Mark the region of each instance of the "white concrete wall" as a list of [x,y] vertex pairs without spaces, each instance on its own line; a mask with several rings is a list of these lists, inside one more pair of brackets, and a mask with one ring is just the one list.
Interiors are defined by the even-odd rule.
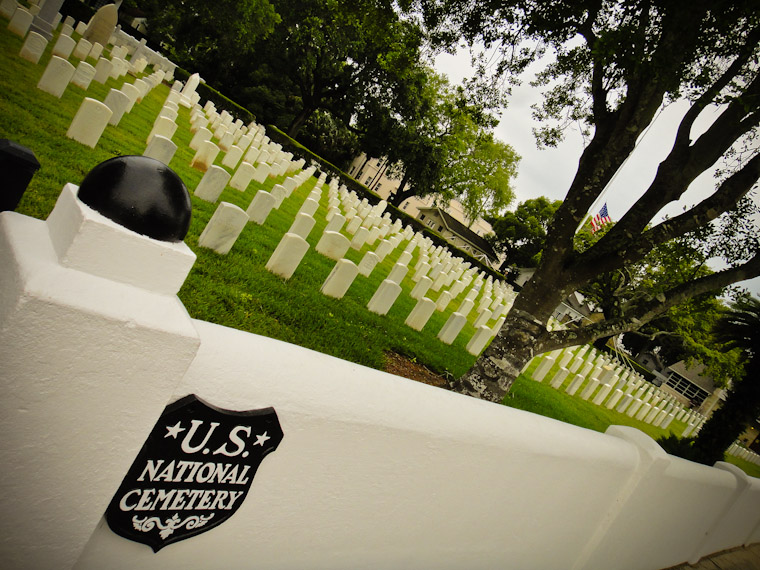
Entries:
[[[612,427],[606,435],[423,385],[284,343],[188,318],[176,296],[156,291],[155,275],[145,279],[145,290],[117,275],[92,275],[93,267],[72,267],[54,241],[62,236],[116,236],[111,245],[123,243],[127,230],[113,228],[83,205],[67,204],[84,221],[82,233],[51,232],[48,224],[11,213],[0,214],[0,261],[7,270],[0,272],[0,347],[3,438],[0,442],[3,569],[73,568],[84,570],[222,568],[309,569],[587,569],[634,568],[657,570],[710,552],[758,540],[760,480],[743,477],[730,468],[705,467],[666,455],[650,438],[631,428]],[[191,393],[218,407],[234,410],[274,407],[285,435],[280,447],[264,460],[239,511],[221,526],[153,553],[149,547],[115,536],[100,517],[164,405]]]

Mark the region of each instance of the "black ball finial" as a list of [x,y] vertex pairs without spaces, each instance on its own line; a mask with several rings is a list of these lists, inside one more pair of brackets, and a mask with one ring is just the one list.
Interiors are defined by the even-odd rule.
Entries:
[[191,216],[191,200],[187,189],[178,175],[162,162],[152,158],[141,156],[121,156],[104,161],[93,168],[82,181],[78,193],[79,200],[113,221],[131,230],[154,239],[170,242],[178,242],[183,240],[189,228]]

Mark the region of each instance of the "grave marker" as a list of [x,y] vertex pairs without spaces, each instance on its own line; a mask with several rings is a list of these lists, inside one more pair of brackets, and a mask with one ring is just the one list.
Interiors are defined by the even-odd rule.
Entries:
[[466,316],[456,312],[451,314],[449,318],[438,334],[438,338],[445,344],[452,344],[466,323],[467,321]]
[[36,64],[38,63],[47,45],[48,41],[41,35],[35,32],[29,32],[19,54],[21,58]]
[[[315,248],[318,253],[335,260],[343,258],[350,247],[350,241],[344,236],[338,232],[330,231],[325,230]],[[357,273],[359,271],[357,266]]]
[[288,232],[288,233],[297,235],[306,240],[308,237],[315,224],[315,219],[307,213],[298,213],[296,216]]
[[73,51],[73,57],[80,60],[84,60],[88,55],[92,48],[92,44],[87,40],[81,37]]
[[212,249],[218,253],[223,254],[227,254],[230,250],[245,227],[249,219],[245,211],[231,203],[225,202],[221,202],[214,213],[198,239],[198,245]]
[[207,140],[202,143],[191,161],[190,165],[191,167],[204,172],[208,170],[216,158],[219,152],[219,148],[212,142]]
[[421,331],[429,320],[432,315],[435,311],[435,303],[431,299],[424,297],[419,298],[417,303],[405,320],[405,324],[414,330]]
[[52,56],[40,80],[37,85],[38,88],[58,98],[61,97],[75,72],[74,66],[66,60],[56,56]]
[[112,88],[103,103],[107,105],[112,112],[112,116],[109,120],[109,124],[117,127],[119,123],[129,105],[130,101],[129,97],[121,91]]
[[228,182],[230,178],[230,174],[224,169],[212,164],[206,172],[193,193],[199,198],[209,202],[216,202]]
[[143,154],[145,156],[153,158],[167,165],[170,163],[177,149],[177,145],[167,138],[161,135],[155,134],[148,144]]
[[261,189],[254,197],[246,211],[250,221],[252,221],[260,225],[264,224],[269,214],[275,205],[276,203],[276,198],[269,193]]
[[112,114],[111,111],[105,104],[90,98],[85,98],[79,108],[66,134],[66,136],[93,148],[95,147],[107,124]]
[[392,281],[384,280],[380,285],[368,303],[367,309],[380,315],[386,315],[401,293],[401,286]]
[[84,61],[80,61],[71,80],[71,84],[72,84],[82,89],[87,90],[95,74],[95,68]]
[[98,9],[89,22],[82,36],[94,44],[98,43],[103,46],[108,45],[111,36],[116,28],[118,20],[118,10],[115,4],[108,4]]
[[492,332],[489,326],[480,326],[466,346],[466,350],[472,355],[477,356],[482,352],[492,337]]
[[325,295],[341,300],[358,274],[358,267],[351,261],[347,259],[339,259],[333,269],[324,282],[320,290]]
[[105,58],[101,57],[96,65],[95,70],[95,74],[93,80],[99,83],[104,84],[110,76],[113,65],[111,61]]
[[13,14],[7,28],[12,33],[23,38],[24,38],[28,32],[34,18],[33,14],[23,8],[18,7]]
[[269,260],[265,266],[267,270],[287,280],[292,276],[305,255],[309,247],[308,242],[300,236],[295,234],[286,233],[278,244]]

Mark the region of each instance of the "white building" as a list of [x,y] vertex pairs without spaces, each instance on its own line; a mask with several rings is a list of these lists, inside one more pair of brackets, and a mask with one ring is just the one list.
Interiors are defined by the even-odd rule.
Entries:
[[[424,198],[412,197],[406,200],[400,205],[400,209],[409,215],[420,220],[442,236],[453,245],[492,267],[498,267],[499,261],[496,254],[483,238],[493,231],[491,225],[480,217],[471,224],[467,222],[462,204],[454,199],[445,207],[435,204],[434,198],[429,196]],[[389,164],[383,159],[368,158],[364,153],[353,160],[348,170],[348,174],[386,200],[399,188],[401,180],[393,177],[389,171]]]

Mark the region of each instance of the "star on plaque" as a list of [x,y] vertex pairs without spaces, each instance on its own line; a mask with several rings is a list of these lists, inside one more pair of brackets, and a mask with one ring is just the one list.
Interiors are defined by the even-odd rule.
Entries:
[[259,445],[263,447],[265,442],[271,438],[268,436],[266,431],[261,435],[256,435],[257,441],[252,445]]
[[181,428],[181,422],[176,422],[178,423],[171,427],[167,426],[166,425],[167,433],[164,438],[171,437],[176,439],[180,431],[185,431],[186,428]]

